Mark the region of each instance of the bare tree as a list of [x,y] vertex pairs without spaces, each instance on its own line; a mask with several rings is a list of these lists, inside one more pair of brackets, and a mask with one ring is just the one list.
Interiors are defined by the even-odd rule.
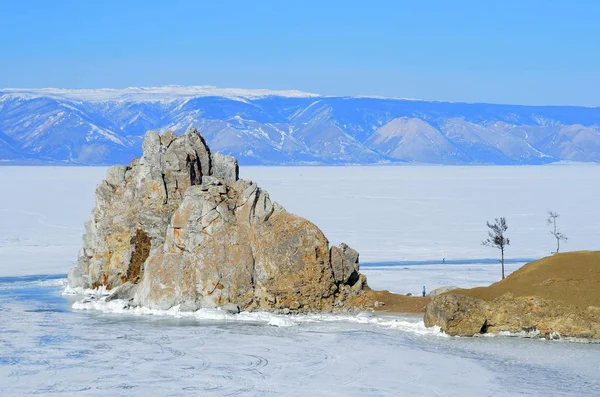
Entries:
[[551,226],[550,234],[554,236],[557,242],[557,246],[556,253],[558,253],[560,249],[560,245],[561,241],[568,242],[568,238],[561,232],[559,230],[557,226],[557,219],[560,215],[557,213],[552,211],[548,211],[548,215],[547,224]]
[[499,218],[495,218],[494,223],[487,222],[487,226],[490,230],[488,232],[488,238],[482,242],[482,245],[490,247],[497,248],[501,250],[502,280],[505,276],[504,255],[506,246],[510,245],[510,240],[504,236],[504,235],[508,228],[504,217]]

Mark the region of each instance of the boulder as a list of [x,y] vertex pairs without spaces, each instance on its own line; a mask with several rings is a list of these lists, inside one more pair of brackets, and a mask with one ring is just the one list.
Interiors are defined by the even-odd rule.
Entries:
[[424,317],[424,322],[427,327],[438,326],[449,335],[472,336],[478,333],[485,332],[487,307],[483,302],[477,299],[465,296],[457,295],[440,295],[433,300],[427,307]]
[[228,304],[221,306],[221,310],[222,310],[230,314],[236,314],[240,313],[240,309],[238,305],[236,304]]
[[253,182],[238,179],[238,166],[235,158],[211,152],[197,130],[191,129],[181,136],[166,132],[162,136],[152,131],[147,133],[143,145],[143,155],[128,166],[111,167],[96,192],[96,205],[85,227],[84,243],[77,264],[69,276],[69,286],[88,288],[104,287],[115,291],[110,299],[130,299],[133,305],[165,310],[177,306],[182,311],[216,307],[293,312],[333,311],[359,309],[373,304],[362,295],[367,288],[366,277],[359,273],[358,253],[344,244],[330,249],[328,240],[317,226],[307,220],[288,212],[280,205],[272,201],[268,193]]
[[331,247],[331,263],[336,283],[352,285],[357,281],[359,276],[358,272],[359,268],[359,253],[343,243],[337,247]]
[[110,295],[106,299],[106,301],[110,301],[119,299],[123,300],[127,300],[132,299],[138,286],[138,285],[131,281],[127,281],[127,282],[112,290]]
[[443,287],[439,287],[433,290],[429,293],[430,298],[433,299],[437,296],[444,293],[454,290],[459,289],[459,287],[453,286],[441,286]]

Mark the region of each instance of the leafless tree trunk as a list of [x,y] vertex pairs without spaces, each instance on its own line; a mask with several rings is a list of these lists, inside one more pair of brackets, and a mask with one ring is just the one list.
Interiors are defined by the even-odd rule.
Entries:
[[505,268],[504,264],[505,260],[505,250],[506,246],[510,245],[510,240],[504,236],[504,235],[508,228],[504,217],[499,218],[495,218],[494,224],[487,222],[487,226],[490,230],[488,232],[488,238],[482,242],[482,245],[497,248],[501,250],[502,279],[506,278],[505,277]]
[[501,250],[501,257],[502,275],[502,279],[506,278],[505,277],[505,273],[504,258],[504,247],[502,247]]
[[558,253],[560,250],[560,245],[561,241],[567,241],[568,239],[564,234],[560,232],[557,226],[557,219],[560,215],[557,213],[552,211],[548,211],[548,217],[547,221],[548,225],[551,225],[552,229],[550,232],[551,235],[553,235],[557,242],[557,248],[555,253]]

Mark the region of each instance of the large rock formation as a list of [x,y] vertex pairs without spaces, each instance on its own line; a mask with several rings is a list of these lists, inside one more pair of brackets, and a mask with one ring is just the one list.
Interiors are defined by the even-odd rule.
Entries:
[[450,335],[470,336],[489,332],[494,333],[506,331],[514,333],[535,331],[542,336],[551,337],[561,336],[583,338],[600,338],[600,252],[574,252],[554,255],[526,265],[502,281],[487,287],[464,290],[453,290],[435,297],[427,307],[424,318],[425,326],[438,326]]
[[195,310],[202,307],[239,306],[242,310],[329,311],[360,307],[370,300],[362,293],[366,286],[366,277],[359,273],[358,253],[344,244],[330,249],[328,241],[318,227],[304,219],[289,213],[270,199],[269,194],[252,182],[238,179],[238,166],[235,158],[211,152],[198,132],[192,129],[180,137],[168,132],[162,135],[152,131],[146,133],[142,157],[132,161],[130,165],[111,167],[96,192],[96,206],[85,228],[84,244],[77,264],[69,274],[69,287],[94,288],[103,286],[113,291],[109,299],[129,299],[133,304],[166,310],[178,305],[182,310]]

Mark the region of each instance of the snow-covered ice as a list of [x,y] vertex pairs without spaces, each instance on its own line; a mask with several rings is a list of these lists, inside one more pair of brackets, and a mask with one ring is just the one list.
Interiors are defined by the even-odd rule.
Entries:
[[3,396],[20,396],[28,394],[140,396],[195,395],[212,396],[236,395],[249,396],[282,395],[296,396],[431,395],[445,396],[514,395],[592,396],[600,394],[600,378],[596,369],[600,345],[579,344],[517,338],[450,338],[423,327],[419,318],[408,316],[293,316],[289,318],[263,313],[242,316],[190,315],[182,316],[130,313],[119,311],[71,310],[73,298],[61,296],[62,281],[4,278],[0,282],[0,386]]
[[[480,338],[448,338],[435,329],[426,329],[420,317],[363,314],[286,316],[263,313],[228,314],[218,310],[204,310],[194,313],[129,308],[125,302],[104,302],[101,293],[93,298],[62,294],[66,285],[65,274],[75,261],[81,242],[82,227],[93,205],[94,187],[106,174],[103,168],[0,167],[0,392],[2,396],[41,395],[244,395],[252,396],[281,395],[357,396],[368,395],[508,396],[517,395],[600,395],[600,374],[596,371],[600,345],[504,337]],[[597,207],[600,177],[597,166],[562,165],[538,167],[321,167],[241,168],[242,177],[257,180],[282,206],[317,223],[334,244],[345,241],[362,253],[362,269],[372,287],[402,293],[420,293],[423,284],[430,290],[442,285],[474,286],[491,284],[500,278],[496,251],[479,246],[486,233],[485,221],[501,215],[507,218],[512,243],[508,251],[507,271],[513,271],[527,260],[547,255],[554,247],[544,219],[548,208],[561,213],[560,228],[571,238],[564,249],[598,249],[600,216]]]
[[360,252],[362,262],[400,261],[446,261],[470,259],[496,259],[498,252],[480,245],[487,235],[486,222],[502,216],[507,218],[511,243],[507,251],[508,258],[534,259],[548,255],[556,248],[546,223],[548,209],[560,213],[559,226],[569,239],[563,250],[600,249],[600,212],[597,204],[600,200],[600,165],[550,165],[545,166],[403,166],[297,167],[245,167],[241,169],[241,177],[255,180],[269,192],[272,198],[292,212],[299,214],[316,223],[334,244],[344,241]]
[[107,168],[85,167],[10,167],[0,167],[0,184],[1,188],[0,201],[0,276],[36,274],[66,273],[76,259],[77,253],[82,244],[83,224],[89,217],[94,204],[95,187],[105,176]]

